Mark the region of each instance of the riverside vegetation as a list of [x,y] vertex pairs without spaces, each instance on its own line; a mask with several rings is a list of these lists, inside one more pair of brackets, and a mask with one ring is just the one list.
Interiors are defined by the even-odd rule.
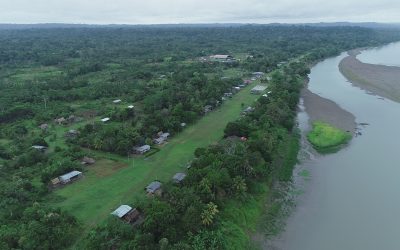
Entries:
[[[250,247],[249,235],[255,231],[275,183],[290,180],[299,145],[295,122],[296,109],[300,91],[311,63],[353,48],[383,44],[400,38],[393,32],[352,27],[314,28],[310,27],[248,26],[234,27],[183,27],[179,28],[155,27],[84,28],[7,30],[0,31],[0,163],[1,168],[0,181],[0,249],[63,249],[72,247],[79,249],[245,249]],[[240,93],[225,104],[225,111],[229,113],[225,122],[211,122],[209,126],[197,125],[203,121],[202,112],[205,105],[217,106],[223,93],[240,83],[254,71],[271,72],[272,80],[261,79],[272,93],[253,102],[254,112],[239,118],[241,106],[236,101],[242,99],[244,104],[251,104],[255,98]],[[170,149],[165,155],[168,164],[165,169],[147,163],[141,157],[142,167],[130,167],[129,151],[137,144],[150,143],[154,134],[161,130],[169,132],[181,141],[173,141],[148,158],[148,162]],[[145,182],[131,188],[131,181],[120,182],[121,174],[142,175],[149,179],[162,178],[164,193],[162,197],[147,198],[142,195]],[[108,215],[118,205],[118,201],[134,206],[145,215],[143,224],[134,228]],[[50,179],[73,169],[83,171],[88,177],[56,192],[50,192],[47,187]],[[179,169],[178,164],[193,159],[186,180],[179,186],[168,182],[168,173]],[[78,192],[71,192],[75,184],[84,186],[82,199],[90,203],[92,194],[100,195],[97,200],[104,201],[91,206],[70,202]],[[230,54],[239,59],[231,63],[200,61],[200,57],[222,53]],[[184,149],[174,146],[186,141],[184,136],[191,133],[190,128],[201,134],[201,143],[196,143],[197,137],[186,137],[191,146]],[[62,125],[53,124],[54,119],[72,115],[83,119]],[[94,157],[100,162],[89,168],[82,167],[79,160],[88,155]],[[74,128],[80,132],[76,138],[65,138],[64,133]],[[43,153],[31,148],[32,145],[48,146],[48,150]],[[116,183],[127,192],[110,192]],[[104,117],[111,117],[110,123],[103,124],[98,121]],[[44,123],[50,123],[48,129],[42,130],[37,127]],[[115,105],[111,100],[122,99],[123,104]],[[84,220],[90,215],[95,215],[95,221]],[[125,109],[128,104],[136,106],[133,110]],[[188,128],[181,127],[180,123],[188,123]]]
[[307,135],[308,139],[316,150],[320,152],[330,152],[338,148],[342,145],[348,142],[352,137],[350,133],[334,127],[326,122],[317,121],[312,124],[312,129]]

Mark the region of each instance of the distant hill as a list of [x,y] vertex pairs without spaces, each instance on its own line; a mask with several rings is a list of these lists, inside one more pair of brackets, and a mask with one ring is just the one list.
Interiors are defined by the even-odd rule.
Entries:
[[248,25],[259,26],[303,26],[326,27],[349,26],[355,26],[369,28],[391,28],[400,29],[400,23],[387,23],[365,22],[358,23],[354,22],[322,22],[318,23],[273,23],[267,24],[245,23],[216,23],[194,24],[156,24],[144,25],[122,24],[109,24],[105,25],[91,24],[84,24],[52,23],[30,24],[0,24],[0,30],[33,29],[42,29],[65,28],[113,28],[136,27],[155,27],[159,28],[166,27],[164,28],[175,27],[173,28],[182,27],[235,27]]
[[306,23],[302,25],[316,26],[319,27],[347,26],[355,26],[369,28],[400,28],[400,23],[387,23],[367,22],[358,23],[354,22],[338,22],[328,23],[323,22],[319,23]]

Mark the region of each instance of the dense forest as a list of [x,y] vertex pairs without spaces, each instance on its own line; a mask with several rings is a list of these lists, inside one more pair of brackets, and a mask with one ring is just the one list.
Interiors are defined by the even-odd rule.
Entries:
[[[240,249],[232,239],[234,224],[229,221],[229,204],[244,204],[260,191],[260,185],[267,183],[270,188],[278,181],[289,181],[298,149],[295,115],[300,93],[312,63],[340,52],[358,47],[375,46],[400,39],[400,34],[393,31],[351,27],[255,26],[248,25],[235,27],[130,27],[0,30],[0,222],[0,249],[63,249],[73,246],[84,249]],[[48,186],[50,180],[71,170],[87,171],[80,160],[93,152],[103,152],[116,158],[129,156],[133,147],[148,144],[160,151],[152,142],[159,131],[169,132],[173,137],[203,117],[205,105],[216,109],[221,104],[223,95],[258,71],[269,73],[269,77],[256,80],[268,85],[269,96],[259,96],[253,105],[254,111],[226,124],[223,138],[218,143],[196,150],[185,180],[181,184],[163,183],[163,196],[137,199],[135,206],[144,215],[144,222],[134,228],[111,216],[94,227],[88,228],[71,213],[53,205],[57,197]],[[224,62],[206,59],[212,54],[229,54],[236,60]],[[31,146],[43,146],[48,149],[44,152]],[[110,119],[106,124],[100,120],[106,117]]]

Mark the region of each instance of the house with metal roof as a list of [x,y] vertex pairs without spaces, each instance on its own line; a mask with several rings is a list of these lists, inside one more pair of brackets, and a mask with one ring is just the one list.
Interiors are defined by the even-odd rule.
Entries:
[[115,104],[117,104],[121,102],[121,100],[119,99],[117,99],[112,102]]
[[139,154],[143,154],[149,151],[152,148],[148,145],[142,145],[144,146],[134,147],[134,150],[133,148],[134,153]]
[[74,170],[75,171],[72,171],[59,177],[59,179],[62,184],[66,184],[74,181],[81,178],[83,176],[82,172]]
[[44,151],[48,148],[46,146],[38,145],[33,145],[32,148],[33,148],[40,151]]
[[250,106],[248,107],[242,111],[242,114],[246,114],[250,113],[254,111],[254,108]]
[[267,89],[267,86],[263,85],[259,85],[255,86],[255,87],[251,89],[251,93],[254,94],[260,94]]
[[185,179],[186,175],[185,173],[176,173],[173,177],[173,181],[176,183],[180,183]]
[[121,205],[115,210],[111,213],[112,215],[116,216],[121,219],[129,223],[134,223],[139,219],[140,215],[139,211],[135,208],[130,207],[129,205]]
[[108,117],[104,118],[101,119],[102,122],[106,122],[110,120],[110,118]]
[[167,142],[167,140],[170,135],[170,133],[166,132],[167,133],[159,132],[158,135],[159,137],[153,140],[154,143],[158,145],[160,145],[164,143],[166,140]]
[[85,156],[84,156],[81,162],[82,165],[91,165],[95,163],[96,162],[95,159]]
[[145,188],[146,192],[150,195],[156,195],[161,196],[162,193],[161,186],[162,185],[161,182],[157,181],[154,181],[151,183]]

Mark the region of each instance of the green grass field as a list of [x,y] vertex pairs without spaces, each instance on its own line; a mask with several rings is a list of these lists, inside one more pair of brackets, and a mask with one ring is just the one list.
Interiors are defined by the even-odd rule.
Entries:
[[351,134],[339,129],[334,127],[329,124],[319,121],[313,122],[313,129],[308,133],[307,138],[317,151],[324,152],[337,148],[341,145],[346,143],[352,138]]
[[[195,124],[186,128],[183,132],[175,136],[165,145],[161,147],[161,151],[147,158],[141,157],[129,158],[101,152],[91,152],[98,158],[112,159],[115,161],[100,161],[94,166],[88,167],[83,179],[56,191],[59,196],[63,197],[62,201],[54,204],[54,205],[70,212],[83,222],[86,229],[97,224],[102,221],[120,204],[132,204],[136,198],[145,196],[144,188],[153,180],[159,180],[163,182],[169,181],[176,172],[186,170],[187,163],[192,159],[195,148],[204,147],[216,142],[222,138],[224,129],[227,123],[238,118],[243,108],[242,104],[249,105],[255,101],[258,96],[250,94],[250,89],[257,83],[254,83],[247,87],[214,111],[206,115]],[[99,174],[105,171],[109,174]],[[116,169],[116,165],[122,166]]]
[[58,76],[64,73],[56,67],[50,66],[46,67],[40,67],[32,68],[20,69],[18,70],[13,74],[9,76],[9,79],[15,82],[21,83],[22,82],[46,79]]

